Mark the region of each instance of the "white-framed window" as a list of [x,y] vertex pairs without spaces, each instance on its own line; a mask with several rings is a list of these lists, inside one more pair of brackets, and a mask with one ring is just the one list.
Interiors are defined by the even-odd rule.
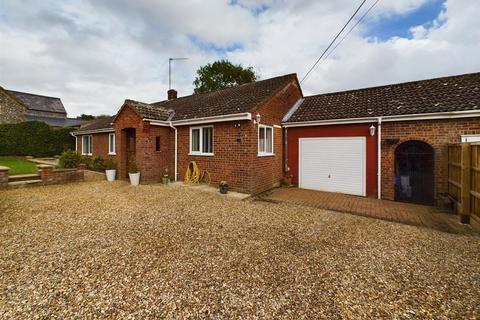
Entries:
[[110,155],[114,155],[116,154],[115,149],[115,133],[109,133],[109,145],[108,154]]
[[200,127],[190,127],[190,155],[202,155],[213,156],[213,126],[204,126]]
[[90,135],[85,135],[83,136],[82,137],[82,154],[85,155],[92,155],[92,136]]
[[274,155],[273,144],[273,127],[271,126],[263,125],[259,125],[258,128],[258,155],[261,156],[269,156]]

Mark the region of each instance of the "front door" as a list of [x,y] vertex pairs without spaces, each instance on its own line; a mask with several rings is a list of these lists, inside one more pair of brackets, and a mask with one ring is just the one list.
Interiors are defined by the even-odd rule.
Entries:
[[414,203],[430,205],[434,205],[434,149],[426,143],[419,141],[407,141],[398,146],[395,153],[396,164],[395,168],[396,172],[395,183],[395,200]]
[[126,133],[126,149],[125,147],[126,153],[126,166],[127,178],[128,176],[129,168],[132,163],[136,161],[135,157],[136,155],[136,134],[135,129],[131,128],[127,129],[125,129]]

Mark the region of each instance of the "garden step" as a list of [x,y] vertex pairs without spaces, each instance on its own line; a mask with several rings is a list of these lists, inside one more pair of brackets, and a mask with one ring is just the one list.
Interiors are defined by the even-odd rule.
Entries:
[[17,175],[9,176],[9,182],[16,182],[30,180],[36,180],[40,179],[40,175],[38,174],[24,174],[20,175]]
[[8,185],[10,187],[20,187],[29,186],[33,185],[42,184],[42,180],[40,179],[36,179],[38,180],[27,180],[10,182],[9,180]]

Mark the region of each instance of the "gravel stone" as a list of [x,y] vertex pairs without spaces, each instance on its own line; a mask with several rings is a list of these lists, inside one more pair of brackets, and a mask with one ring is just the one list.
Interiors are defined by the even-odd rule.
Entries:
[[144,185],[133,187],[123,182],[110,183],[100,181],[73,184],[0,191],[0,319],[58,319],[111,318],[134,319],[190,319],[209,318],[252,319],[261,318],[290,319],[322,318],[329,319],[476,319],[480,314],[480,237],[476,235],[460,235],[300,206],[239,200],[187,188],[175,188],[159,185]]

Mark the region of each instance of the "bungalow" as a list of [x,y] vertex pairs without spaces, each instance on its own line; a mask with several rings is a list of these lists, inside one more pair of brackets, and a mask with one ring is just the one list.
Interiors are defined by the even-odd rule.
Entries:
[[283,176],[283,133],[281,123],[284,116],[303,96],[296,75],[291,74],[213,92],[177,98],[176,90],[168,90],[168,100],[150,104],[129,100],[127,99],[113,119],[93,122],[81,127],[75,134],[77,138],[77,150],[87,155],[114,156],[118,164],[118,177],[125,180],[129,163],[134,159],[141,173],[141,183],[160,182],[165,172],[177,180],[182,180],[190,161],[195,161],[201,170],[208,170],[213,183],[227,181],[231,187],[239,191],[250,193],[260,192],[279,184]]
[[480,141],[480,73],[456,76],[304,97],[296,76],[292,74],[213,92],[177,98],[174,90],[168,91],[168,100],[150,104],[127,100],[114,118],[81,127],[77,132],[77,149],[86,154],[113,156],[117,159],[120,178],[126,178],[128,163],[134,158],[142,174],[142,183],[159,182],[165,172],[180,181],[191,160],[196,161],[200,168],[208,171],[214,184],[224,180],[236,190],[251,193],[257,193],[277,186],[285,175],[292,176],[294,184],[304,188],[419,203],[432,204],[439,194],[446,192],[446,144],[464,141]]

